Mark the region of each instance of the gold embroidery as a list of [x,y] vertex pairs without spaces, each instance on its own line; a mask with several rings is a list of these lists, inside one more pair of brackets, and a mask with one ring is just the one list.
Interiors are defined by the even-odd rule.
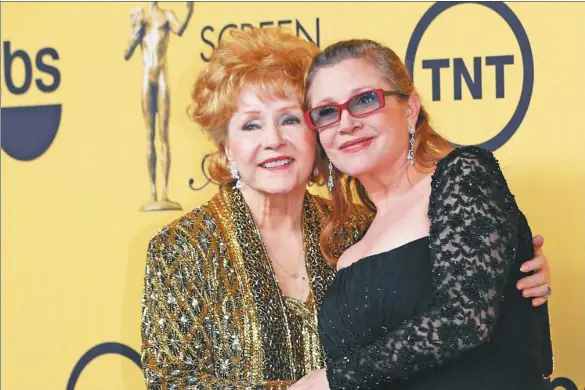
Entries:
[[[310,371],[323,367],[323,356],[317,333],[317,310],[334,275],[334,270],[328,266],[319,249],[320,224],[329,211],[327,200],[306,193],[303,212],[303,235],[308,274],[311,282],[311,292],[307,304],[282,296],[261,238],[241,193],[226,186],[210,201],[163,228],[151,241],[148,250],[142,310],[142,361],[148,389],[182,388],[193,389],[224,387],[243,389],[285,389]],[[364,214],[351,221],[347,227],[349,244],[359,239],[370,222],[370,214]]]

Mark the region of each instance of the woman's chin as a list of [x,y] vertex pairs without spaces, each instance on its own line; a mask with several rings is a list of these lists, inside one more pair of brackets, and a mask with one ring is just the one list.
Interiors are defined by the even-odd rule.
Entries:
[[373,167],[372,167],[368,164],[359,163],[357,164],[339,167],[338,168],[341,172],[349,176],[353,177],[358,178],[361,176],[366,175],[371,171]]
[[254,190],[268,195],[279,195],[284,196],[293,194],[299,192],[303,189],[307,187],[308,179],[304,184],[295,180],[296,181],[288,180],[282,180],[274,179],[272,181],[260,184],[253,187]]

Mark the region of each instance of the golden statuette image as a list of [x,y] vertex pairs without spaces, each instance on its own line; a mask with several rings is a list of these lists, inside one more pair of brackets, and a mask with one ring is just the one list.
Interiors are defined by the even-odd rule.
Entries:
[[[141,47],[143,63],[143,73],[141,97],[142,101],[142,112],[146,130],[146,147],[147,167],[151,184],[151,193],[149,201],[141,207],[141,211],[176,210],[182,210],[181,205],[169,199],[168,187],[171,158],[169,139],[170,100],[167,60],[167,54],[171,32],[179,36],[183,34],[193,13],[193,2],[187,2],[187,13],[183,21],[179,20],[173,11],[161,9],[157,2],[148,2],[148,9],[136,8],[131,11],[131,19],[132,33],[124,57],[127,62],[132,56],[137,46]],[[162,170],[162,179],[160,195],[157,190],[157,167],[159,163]],[[157,121],[160,146],[158,155],[155,147],[156,127]]]

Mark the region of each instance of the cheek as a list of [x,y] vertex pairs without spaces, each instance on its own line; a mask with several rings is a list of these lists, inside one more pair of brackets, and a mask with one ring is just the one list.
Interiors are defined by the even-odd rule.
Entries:
[[331,154],[331,151],[334,139],[334,132],[332,132],[328,130],[324,130],[319,133],[319,140],[323,148],[328,156]]
[[231,157],[235,162],[239,170],[244,170],[249,169],[253,166],[255,167],[254,161],[254,157],[257,149],[255,145],[256,143],[242,137],[229,138],[231,139],[226,143],[231,152]]
[[308,129],[308,133],[304,136],[303,150],[304,149],[303,153],[306,154],[313,156],[315,155],[317,146],[317,138],[315,133],[309,130]]
[[390,114],[382,115],[376,119],[375,125],[377,130],[388,139],[392,139],[394,140],[401,139],[408,136],[408,130],[405,123],[401,121],[397,117],[397,115],[393,113],[388,113]]
[[298,132],[290,135],[289,140],[292,147],[302,156],[306,159],[309,156],[314,156],[316,151],[317,142],[316,135],[311,130],[305,129],[300,135]]

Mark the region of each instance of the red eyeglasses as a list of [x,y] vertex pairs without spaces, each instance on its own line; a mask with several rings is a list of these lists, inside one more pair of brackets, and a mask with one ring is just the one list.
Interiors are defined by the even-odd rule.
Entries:
[[385,91],[381,89],[374,89],[361,92],[342,104],[328,104],[316,107],[309,110],[304,113],[305,120],[311,130],[317,131],[321,129],[338,123],[341,119],[342,110],[345,109],[353,117],[360,118],[368,115],[373,112],[382,108],[385,106],[385,96],[398,96],[396,95],[407,96],[402,93],[397,91]]

